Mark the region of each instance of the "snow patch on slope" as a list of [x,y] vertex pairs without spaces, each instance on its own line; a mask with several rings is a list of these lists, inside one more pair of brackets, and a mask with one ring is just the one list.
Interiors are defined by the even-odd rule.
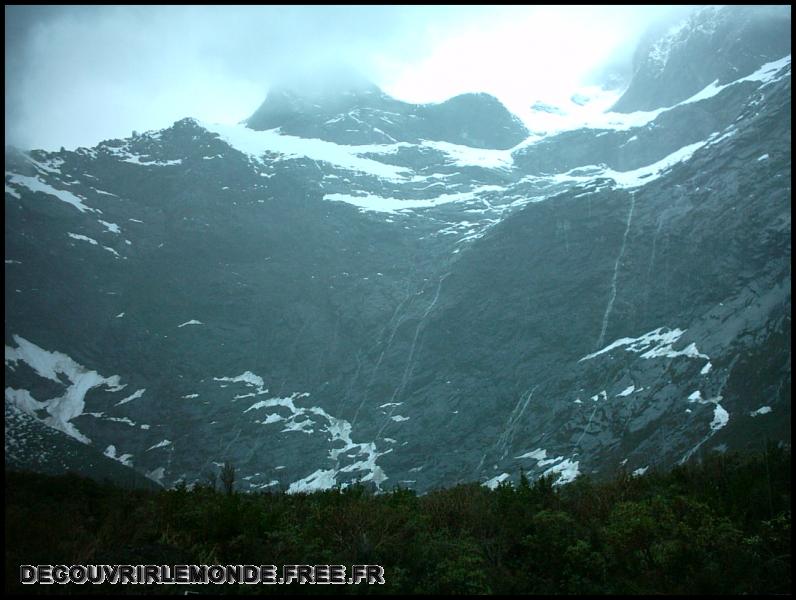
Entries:
[[115,445],[108,445],[103,454],[107,457],[117,461],[128,467],[132,467],[132,454],[122,454],[117,456],[116,452],[117,452]]
[[[346,420],[337,418],[318,406],[302,406],[298,404],[308,398],[311,394],[296,392],[287,397],[273,397],[255,402],[243,411],[243,415],[256,410],[258,418],[254,422],[263,425],[282,424],[281,434],[295,432],[311,435],[325,434],[330,448],[326,457],[333,468],[318,469],[309,475],[290,484],[287,493],[306,492],[316,490],[329,489],[336,486],[346,487],[350,484],[341,476],[354,473],[358,474],[357,480],[361,482],[373,482],[378,490],[387,477],[377,462],[377,458],[393,450],[379,451],[374,442],[353,442],[352,437],[352,424]],[[266,393],[263,379],[249,371],[239,376],[217,378],[213,380],[240,383],[256,388],[256,395]],[[263,409],[286,409],[290,414],[271,412],[259,414]]]
[[729,414],[718,402],[714,408],[714,414],[713,419],[710,424],[710,428],[712,431],[716,431],[726,426],[729,420]]
[[171,440],[165,439],[160,442],[150,447],[146,450],[147,452],[158,448],[166,447],[172,444]]
[[579,474],[579,461],[574,461],[571,459],[566,459],[544,471],[543,476],[558,474],[559,478],[552,484],[555,486],[567,484],[575,480]]
[[32,177],[15,174],[9,178],[9,183],[24,187],[33,192],[40,192],[54,197],[75,207],[81,212],[96,212],[96,209],[91,208],[83,204],[83,199],[68,191],[56,189],[50,185],[43,182],[37,177]]
[[681,350],[674,350],[673,346],[686,331],[678,328],[671,329],[664,327],[660,327],[637,338],[620,338],[602,349],[581,358],[578,362],[589,360],[618,348],[623,348],[628,352],[641,353],[641,358],[648,359],[660,357],[674,358],[681,356],[692,358],[710,359],[707,355],[701,353],[693,342]]
[[630,385],[617,395],[617,397],[624,397],[628,396],[634,392],[635,391],[635,387],[634,385]]
[[177,326],[180,328],[190,325],[201,325],[205,324],[197,320],[191,320],[183,323]]
[[137,391],[117,403],[116,406],[122,405],[141,397],[145,393],[146,389],[138,389]]
[[92,238],[80,234],[76,234],[69,232],[68,231],[68,236],[71,238],[82,241],[86,241],[93,245],[98,245],[98,242]]
[[[457,203],[476,200],[481,188],[476,188],[471,191],[445,194],[429,199],[400,199],[389,197],[384,197],[367,193],[356,195],[338,193],[324,194],[324,200],[342,202],[354,205],[364,212],[369,211],[391,213],[407,209],[429,208],[444,204]],[[482,186],[491,188],[495,186]]]
[[201,123],[202,127],[215,134],[232,147],[261,161],[265,155],[277,155],[277,160],[303,158],[326,163],[339,167],[393,181],[401,181],[414,177],[414,172],[410,169],[380,162],[363,155],[393,155],[403,148],[433,149],[445,155],[447,164],[458,166],[505,170],[511,169],[513,165],[512,152],[524,145],[522,144],[510,150],[497,150],[483,149],[445,142],[424,140],[417,144],[402,142],[388,144],[344,145],[314,138],[304,138],[283,134],[277,129],[262,131],[256,131],[241,125],[225,125]]
[[516,457],[514,458],[519,459],[530,458],[535,460],[540,461],[546,458],[547,452],[546,450],[539,448]]
[[[53,428],[61,431],[83,443],[88,444],[92,441],[76,429],[71,420],[81,415],[85,407],[85,395],[93,388],[103,386],[112,392],[118,391],[126,386],[119,384],[119,376],[103,377],[95,371],[89,370],[76,362],[68,356],[59,352],[50,352],[17,335],[12,335],[17,347],[5,346],[5,362],[12,370],[20,361],[28,365],[41,377],[65,385],[58,375],[64,375],[71,382],[62,396],[35,403],[32,396],[6,393],[6,399],[16,404],[19,408]],[[41,420],[30,408],[45,408],[49,416]]]
[[496,476],[482,483],[482,485],[489,488],[493,490],[497,488],[499,484],[507,480],[511,476],[507,473],[503,473]]
[[233,383],[241,382],[250,386],[254,386],[260,389],[264,387],[264,382],[262,378],[249,371],[245,371],[244,373],[238,376],[230,378],[231,377],[212,378],[216,381],[225,381]]
[[406,169],[397,167],[359,156],[359,154],[369,152],[369,147],[346,146],[318,139],[303,138],[281,134],[276,130],[256,131],[240,125],[202,124],[200,125],[209,132],[214,133],[233,148],[262,161],[265,154],[275,154],[281,159],[306,158],[331,164],[336,166],[390,180],[401,180],[410,172]]

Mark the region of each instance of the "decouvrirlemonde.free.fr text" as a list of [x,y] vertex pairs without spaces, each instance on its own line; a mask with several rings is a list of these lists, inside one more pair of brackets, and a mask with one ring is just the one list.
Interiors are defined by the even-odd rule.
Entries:
[[378,565],[352,565],[349,571],[345,565],[310,565],[302,564],[268,565],[20,565],[20,582],[26,584],[190,584],[384,584],[384,569]]

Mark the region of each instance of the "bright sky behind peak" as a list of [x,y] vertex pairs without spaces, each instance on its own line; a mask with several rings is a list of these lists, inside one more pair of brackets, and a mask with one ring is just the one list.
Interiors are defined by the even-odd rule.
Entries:
[[[355,68],[395,98],[415,102],[438,102],[463,92],[488,92],[528,122],[530,106],[537,101],[560,105],[592,81],[603,66],[628,71],[635,44],[651,24],[684,9],[667,7],[531,6],[232,6],[6,6],[6,142],[25,148],[59,149],[93,145],[104,139],[129,136],[132,130],[161,129],[188,115],[207,122],[236,123],[251,115],[266,97],[269,86],[297,73],[315,73],[339,64]],[[619,90],[605,96],[601,106],[608,106]]]

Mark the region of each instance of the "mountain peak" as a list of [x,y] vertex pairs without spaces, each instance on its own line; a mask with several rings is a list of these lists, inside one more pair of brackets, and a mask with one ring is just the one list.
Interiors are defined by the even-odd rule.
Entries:
[[633,77],[629,87],[612,109],[618,112],[630,112],[671,106],[695,94],[714,81],[724,84],[748,75],[766,63],[781,58],[790,53],[791,39],[791,16],[789,7],[728,6],[720,7],[709,6],[692,11],[677,21],[659,24],[646,34],[634,57]]
[[463,93],[440,103],[426,104],[413,104],[394,99],[368,80],[358,77],[342,77],[333,82],[328,77],[314,81],[273,86],[265,101],[244,124],[251,129],[262,130],[280,128],[283,133],[304,137],[318,138],[343,144],[371,144],[403,142],[416,142],[422,139],[442,141],[484,148],[506,149],[515,145],[527,137],[527,131],[519,119],[510,113],[498,99],[487,93]]
[[245,123],[249,127],[256,130],[262,130],[280,127],[301,117],[305,118],[310,115],[327,118],[361,108],[377,108],[394,101],[388,96],[373,82],[357,74],[345,71],[336,76],[328,73],[311,78],[294,78],[278,82],[271,87],[265,100],[255,112]]

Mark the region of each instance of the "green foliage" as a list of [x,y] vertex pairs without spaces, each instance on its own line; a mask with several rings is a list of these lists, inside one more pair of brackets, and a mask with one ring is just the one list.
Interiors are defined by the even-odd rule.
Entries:
[[234,492],[235,470],[234,466],[229,461],[226,461],[221,469],[220,478],[223,488],[228,495],[230,495]]
[[[380,564],[385,570],[385,586],[268,586],[234,585],[213,591],[247,594],[312,593],[433,593],[480,594],[499,593],[584,594],[791,593],[790,452],[773,446],[757,457],[734,454],[710,456],[702,462],[635,477],[623,472],[602,483],[583,477],[566,486],[555,486],[552,477],[530,482],[522,471],[516,487],[504,483],[492,491],[478,484],[460,485],[422,495],[399,487],[380,495],[361,484],[309,494],[233,494],[234,470],[220,477],[224,493],[217,493],[212,476],[204,484],[156,492],[124,489],[70,475],[57,477],[6,471],[6,592],[41,592],[41,588],[18,584],[19,564],[346,564]],[[120,589],[108,586],[58,586],[63,593],[117,593]],[[141,587],[134,592],[183,593],[182,586]]]

